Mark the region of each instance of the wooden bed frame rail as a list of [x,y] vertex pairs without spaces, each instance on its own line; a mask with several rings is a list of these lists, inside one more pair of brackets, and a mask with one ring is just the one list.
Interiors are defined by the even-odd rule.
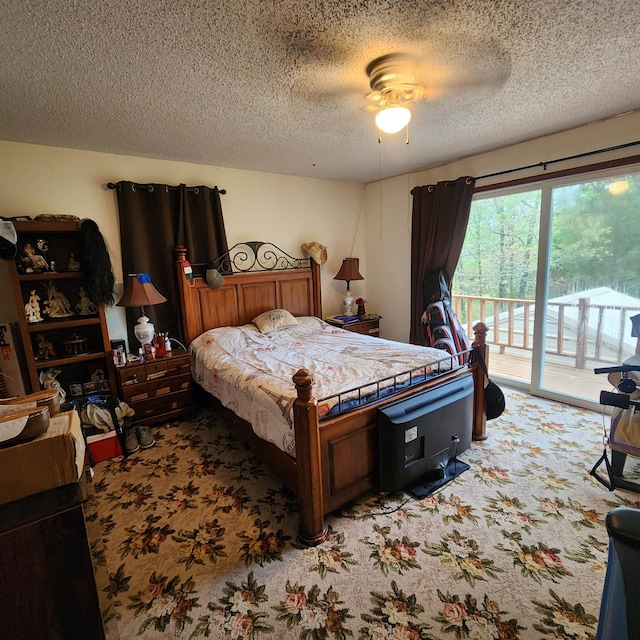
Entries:
[[[487,437],[484,404],[485,375],[478,365],[471,364],[363,407],[335,416],[319,416],[317,399],[313,395],[313,376],[307,369],[300,369],[293,377],[297,395],[293,408],[296,449],[296,458],[291,457],[272,444],[257,437],[250,425],[227,409],[223,409],[230,423],[250,446],[267,462],[289,488],[297,494],[300,510],[299,539],[305,545],[317,545],[327,538],[326,515],[378,486],[377,410],[381,407],[471,372],[474,383],[473,440],[481,440]],[[183,272],[188,250],[179,246],[176,250],[176,271],[180,293],[184,336],[187,346],[196,337],[208,329],[224,326],[236,326],[248,323],[258,314],[274,308],[286,308],[295,316],[322,316],[319,266],[311,260],[304,266],[291,269],[224,274],[225,282],[220,289],[210,289],[201,274],[196,273],[190,282]],[[487,327],[481,323],[474,326],[474,347],[478,347],[488,363],[486,339]]]

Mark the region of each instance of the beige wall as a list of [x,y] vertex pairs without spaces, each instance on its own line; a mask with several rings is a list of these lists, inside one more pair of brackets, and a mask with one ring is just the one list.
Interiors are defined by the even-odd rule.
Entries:
[[[302,256],[301,244],[315,240],[328,247],[328,260],[322,268],[323,306],[325,315],[338,313],[345,283],[333,280],[343,258],[350,255],[362,200],[364,186],[360,184],[285,176],[274,174],[220,168],[216,167],[0,141],[0,215],[7,216],[67,213],[96,221],[110,249],[119,292],[122,286],[120,243],[115,192],[106,188],[106,183],[122,180],[194,185],[204,184],[226,189],[228,194],[222,196],[223,210],[229,245],[242,241],[258,240],[272,242],[294,256]],[[2,264],[0,274],[0,321],[10,321],[16,318],[10,291],[6,285],[6,264]],[[120,308],[112,307],[107,313],[110,338],[125,337],[124,314]],[[366,281],[352,285],[355,295],[364,295]],[[362,265],[366,271],[363,245],[360,239],[355,248],[361,251]]]
[[[292,255],[301,255],[300,244],[314,240],[328,246],[329,260],[322,268],[323,308],[325,316],[338,312],[345,283],[332,280],[344,256],[358,255],[365,281],[351,283],[354,295],[368,298],[368,310],[382,314],[381,332],[384,337],[406,341],[409,335],[411,198],[410,191],[414,186],[470,175],[477,176],[631,142],[640,137],[640,113],[635,113],[471,157],[430,169],[370,184],[364,188],[359,184],[303,178],[206,166],[0,141],[0,216],[68,213],[91,218],[97,222],[112,252],[117,282],[122,283],[116,201],[114,192],[106,188],[106,183],[125,179],[133,181],[216,185],[227,190],[222,202],[229,243],[251,240],[271,241]],[[1,286],[6,265],[0,265],[0,321],[15,320],[9,290]],[[640,153],[640,147],[555,165],[553,170]],[[111,338],[124,337],[124,315],[118,307],[107,312]],[[538,169],[515,174],[509,178],[541,173]],[[361,205],[363,213],[358,224]]]
[[[410,190],[415,186],[455,179],[463,175],[479,176],[633,142],[640,139],[640,113],[633,113],[494,151],[469,157],[461,160],[416,173],[409,174],[367,185],[365,193],[366,245],[367,267],[367,295],[370,309],[382,314],[381,332],[384,337],[408,342],[410,327],[410,261],[411,201]],[[629,149],[552,165],[549,172],[639,154],[640,145]],[[542,170],[539,168],[506,176],[505,180],[540,174]],[[477,182],[477,186],[497,182],[500,178]]]

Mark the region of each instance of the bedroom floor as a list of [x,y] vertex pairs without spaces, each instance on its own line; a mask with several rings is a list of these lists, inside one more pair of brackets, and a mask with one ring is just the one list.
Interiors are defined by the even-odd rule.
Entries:
[[623,491],[609,492],[587,474],[601,453],[602,415],[507,390],[507,411],[488,425],[489,438],[460,456],[471,468],[434,495],[418,500],[407,494],[372,494],[330,516],[331,538],[317,548],[303,549],[296,544],[297,515],[295,499],[285,490],[272,472],[235,437],[215,410],[205,409],[189,422],[173,422],[154,429],[157,445],[134,455],[97,463],[86,512],[108,640],[136,638],[403,638],[595,638],[608,544],[603,517],[617,504],[640,507],[639,494]]

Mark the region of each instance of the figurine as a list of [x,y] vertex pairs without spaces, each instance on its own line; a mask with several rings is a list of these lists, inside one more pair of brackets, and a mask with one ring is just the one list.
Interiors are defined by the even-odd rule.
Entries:
[[71,251],[69,256],[68,265],[67,267],[68,271],[79,271],[80,269],[80,263],[76,260],[75,255],[73,251]]
[[47,360],[50,358],[55,358],[56,356],[55,350],[53,344],[47,339],[45,335],[40,333],[36,335],[37,345],[38,348],[35,356],[36,360]]
[[57,389],[62,404],[66,397],[66,393],[56,378],[62,371],[60,368],[49,368],[41,372],[39,376],[39,380],[44,389]]
[[[49,266],[46,260],[42,255],[36,254],[36,250],[31,243],[25,243],[23,249],[23,253],[21,257],[21,260],[24,266],[26,273],[29,273],[45,271],[49,271]],[[38,241],[38,243],[42,243],[45,241]]]
[[366,305],[367,301],[360,297],[355,300],[355,302],[357,305],[357,315],[360,317],[366,315]]
[[43,313],[51,318],[60,318],[72,316],[74,315],[67,298],[58,290],[53,282],[51,281],[46,283],[48,298],[44,303],[45,308]]
[[75,308],[78,314],[82,316],[91,315],[97,313],[97,305],[91,301],[87,293],[85,288],[81,286],[79,290],[80,301],[76,304]]
[[43,321],[41,314],[39,302],[41,298],[37,295],[36,290],[31,290],[29,299],[24,308],[28,324],[29,323],[35,323]]

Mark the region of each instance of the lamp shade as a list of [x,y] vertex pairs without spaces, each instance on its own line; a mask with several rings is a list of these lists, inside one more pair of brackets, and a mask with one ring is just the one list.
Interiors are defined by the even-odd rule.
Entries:
[[124,294],[116,306],[131,307],[140,307],[151,306],[162,303],[168,300],[158,292],[153,285],[148,274],[141,273],[139,274],[129,274],[125,283],[125,287]]
[[347,282],[357,280],[364,280],[364,277],[359,273],[358,266],[359,258],[344,258],[339,271],[333,279],[347,281]]

